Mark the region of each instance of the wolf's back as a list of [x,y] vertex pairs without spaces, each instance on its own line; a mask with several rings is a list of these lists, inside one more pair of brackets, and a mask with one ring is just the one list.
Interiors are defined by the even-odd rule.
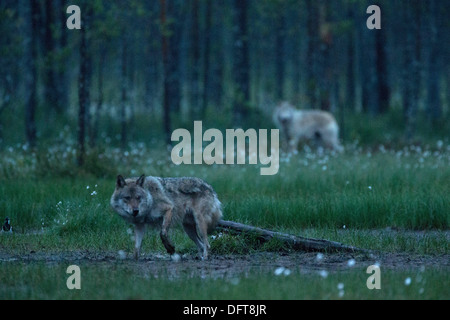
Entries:
[[198,178],[192,177],[181,177],[179,178],[159,178],[162,185],[167,191],[172,192],[180,192],[184,194],[206,193],[210,192],[214,194],[215,193],[212,187],[204,181]]
[[221,203],[218,198],[216,193],[210,185],[201,179],[193,177],[181,177],[179,178],[158,178],[165,191],[170,195],[175,204],[182,200],[180,196],[183,195],[189,197],[196,198],[197,209],[197,213],[201,215],[207,225],[208,233],[214,230],[218,222],[222,217],[222,212]]

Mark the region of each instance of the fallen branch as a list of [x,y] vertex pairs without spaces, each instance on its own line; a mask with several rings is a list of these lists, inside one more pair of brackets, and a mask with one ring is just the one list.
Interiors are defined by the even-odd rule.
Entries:
[[343,252],[361,252],[369,253],[369,250],[359,248],[345,245],[341,243],[322,239],[315,239],[292,235],[273,231],[252,226],[230,221],[220,220],[218,223],[217,229],[225,232],[234,231],[240,234],[243,233],[249,233],[255,235],[260,242],[263,243],[275,238],[290,246],[292,249],[300,251],[308,251]]

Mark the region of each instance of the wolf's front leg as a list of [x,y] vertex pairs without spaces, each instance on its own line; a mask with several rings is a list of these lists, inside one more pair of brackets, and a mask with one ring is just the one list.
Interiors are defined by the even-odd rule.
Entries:
[[135,224],[135,242],[134,257],[137,261],[139,258],[140,254],[140,250],[142,241],[145,231],[145,224]]
[[298,138],[294,137],[295,138],[291,138],[288,142],[288,149],[290,153],[295,153],[297,150],[299,142],[300,142]]
[[169,254],[172,255],[175,253],[175,248],[174,246],[171,242],[168,236],[168,230],[170,226],[172,219],[172,207],[171,207],[166,210],[166,211],[164,215],[163,221],[160,234],[160,237],[164,246]]

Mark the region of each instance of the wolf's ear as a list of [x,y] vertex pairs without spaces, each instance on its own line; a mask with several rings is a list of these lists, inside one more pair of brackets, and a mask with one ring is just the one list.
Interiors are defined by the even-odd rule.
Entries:
[[144,173],[143,175],[140,176],[136,182],[137,185],[141,187],[143,187],[146,177]]
[[116,186],[117,188],[121,188],[125,187],[126,183],[124,179],[121,175],[118,175],[117,177]]

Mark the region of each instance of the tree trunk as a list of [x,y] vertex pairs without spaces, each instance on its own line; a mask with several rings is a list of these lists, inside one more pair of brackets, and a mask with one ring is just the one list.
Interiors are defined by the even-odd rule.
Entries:
[[155,109],[156,99],[158,95],[158,88],[160,81],[159,63],[161,59],[160,52],[161,54],[160,44],[155,41],[155,35],[159,31],[155,22],[155,13],[157,10],[158,3],[154,1],[148,1],[148,10],[152,13],[148,15],[147,23],[149,27],[146,40],[145,56],[146,66],[145,71],[144,98],[145,100],[144,105],[150,112],[153,117]]
[[285,56],[286,34],[286,17],[284,14],[284,8],[281,2],[278,7],[277,27],[275,33],[275,63],[276,67],[275,72],[275,77],[276,81],[275,86],[275,97],[277,101],[285,99],[284,96],[285,62]]
[[66,24],[67,15],[66,11],[65,0],[60,0],[55,3],[57,12],[59,12],[58,18],[59,22],[58,26],[61,30],[57,44],[58,58],[56,62],[57,66],[55,72],[56,81],[56,85],[55,89],[58,103],[59,105],[58,107],[61,112],[67,111],[69,108],[69,86],[70,72],[68,72],[68,64],[67,58],[64,52],[67,48],[68,44],[68,33],[65,26]]
[[36,125],[35,116],[37,105],[37,48],[39,25],[40,16],[39,11],[39,1],[30,1],[30,32],[29,51],[26,66],[27,64],[26,89],[27,95],[25,110],[25,124],[26,136],[28,145],[33,149],[36,145]]
[[356,59],[355,50],[355,34],[354,30],[355,26],[354,21],[354,8],[353,4],[348,4],[348,11],[347,18],[352,24],[349,33],[348,38],[347,55],[347,59],[348,59],[346,72],[347,76],[346,91],[346,103],[343,104],[343,110],[345,113],[345,109],[352,111],[356,110],[355,92],[356,87],[355,74],[355,57]]
[[376,81],[377,86],[375,94],[377,98],[377,112],[382,114],[388,112],[389,108],[390,96],[390,91],[388,79],[387,61],[386,44],[386,30],[387,29],[383,28],[379,30],[373,30],[375,33],[376,69]]
[[260,228],[239,223],[230,221],[220,220],[217,227],[218,230],[227,232],[231,230],[240,234],[247,233],[257,236],[258,241],[262,243],[275,239],[281,241],[290,248],[294,250],[303,251],[347,252],[352,252],[369,253],[369,250],[362,249],[336,242],[322,239],[314,239],[282,233]]
[[403,109],[406,126],[405,127],[405,137],[410,142],[415,134],[417,117],[418,104],[420,83],[421,83],[420,70],[420,52],[421,46],[420,31],[421,17],[419,12],[420,10],[420,0],[414,0],[405,5],[403,13],[405,15],[404,24],[404,30],[406,30],[404,52],[404,62],[403,85],[402,97],[403,99]]
[[192,121],[199,120],[201,104],[200,106],[200,99],[201,95],[200,90],[201,63],[200,40],[200,25],[199,10],[200,12],[199,0],[192,0],[192,4],[191,8],[192,14],[191,37],[191,43],[192,57],[191,70],[190,97],[190,103],[191,119]]
[[319,28],[319,18],[317,1],[313,0],[306,0],[307,20],[307,39],[306,62],[306,94],[311,108],[316,108],[318,100],[318,90],[317,67],[317,56],[319,49],[319,34],[318,36]]
[[235,18],[233,22],[235,27],[234,40],[234,60],[233,67],[234,83],[235,87],[234,92],[233,115],[234,124],[237,125],[248,116],[248,112],[250,96],[250,75],[249,71],[250,67],[249,56],[248,35],[248,9],[249,1],[245,0],[234,0]]
[[320,34],[319,57],[318,66],[319,70],[318,74],[320,110],[331,111],[331,93],[333,70],[331,63],[331,49],[333,37],[332,31],[329,20],[329,13],[330,9],[327,0],[319,1],[319,26]]
[[437,25],[439,14],[436,0],[427,0],[428,11],[428,15],[427,33],[428,47],[427,64],[427,99],[426,104],[427,114],[432,123],[433,123],[440,119],[442,115],[442,107],[440,99],[440,93],[439,86],[441,71],[440,64],[439,43],[438,33],[439,31]]
[[170,86],[171,82],[169,78],[171,76],[169,50],[170,43],[169,42],[169,33],[167,21],[167,7],[166,0],[160,0],[161,11],[160,15],[160,19],[162,34],[162,49],[163,71],[163,125],[165,136],[165,140],[167,145],[171,145],[171,124],[170,115],[171,111],[170,98]]
[[204,35],[204,41],[205,45],[204,52],[203,85],[202,103],[201,112],[201,118],[203,119],[206,113],[207,108],[209,103],[210,94],[209,92],[211,88],[210,79],[210,73],[211,67],[210,69],[211,43],[211,38],[212,30],[211,32],[212,24],[212,1],[206,1],[206,17]]
[[[185,0],[178,1],[172,0],[163,0],[166,4],[166,20],[165,25],[167,45],[167,57],[166,61],[167,65],[167,74],[168,102],[170,108],[169,112],[180,113],[181,109],[181,90],[182,86],[181,59],[182,56],[181,39],[183,24],[180,22],[183,16],[182,12],[185,5]],[[166,130],[170,127],[170,123],[165,124]],[[169,134],[169,141],[171,133],[166,131],[167,136]],[[168,120],[163,121],[170,121],[170,115]]]
[[93,122],[91,126],[90,143],[90,147],[95,147],[97,144],[99,130],[100,114],[103,106],[104,98],[103,86],[104,78],[104,73],[105,59],[106,51],[103,45],[99,51],[100,52],[98,60],[97,86],[98,95],[95,110]]
[[122,39],[121,66],[121,125],[121,145],[122,149],[125,149],[127,141],[127,93],[128,87],[127,83],[128,83],[127,73],[128,51],[127,47],[128,43],[127,39]]
[[91,73],[90,69],[91,65],[90,58],[91,60],[88,44],[88,38],[87,34],[89,31],[91,10],[88,8],[84,14],[80,32],[81,36],[80,47],[80,64],[78,84],[79,107],[78,118],[78,148],[77,163],[80,167],[84,165],[84,162],[86,150],[86,131],[88,127],[88,115],[90,103],[90,79]]
[[62,109],[59,102],[56,89],[57,85],[55,67],[56,63],[55,59],[56,51],[56,44],[54,30],[56,26],[55,21],[53,4],[54,0],[45,0],[45,12],[46,18],[44,30],[44,64],[45,68],[44,79],[44,99],[47,106],[58,113],[61,113]]
[[215,0],[210,2],[213,10],[213,15],[221,17],[218,21],[214,20],[211,30],[212,34],[211,37],[215,40],[211,49],[211,80],[205,83],[205,85],[210,85],[209,90],[206,94],[210,97],[212,103],[216,111],[222,111],[224,91],[223,86],[223,82],[225,66],[225,57],[226,59],[224,40],[224,28],[225,20],[222,15],[223,8],[229,1],[224,2]]

